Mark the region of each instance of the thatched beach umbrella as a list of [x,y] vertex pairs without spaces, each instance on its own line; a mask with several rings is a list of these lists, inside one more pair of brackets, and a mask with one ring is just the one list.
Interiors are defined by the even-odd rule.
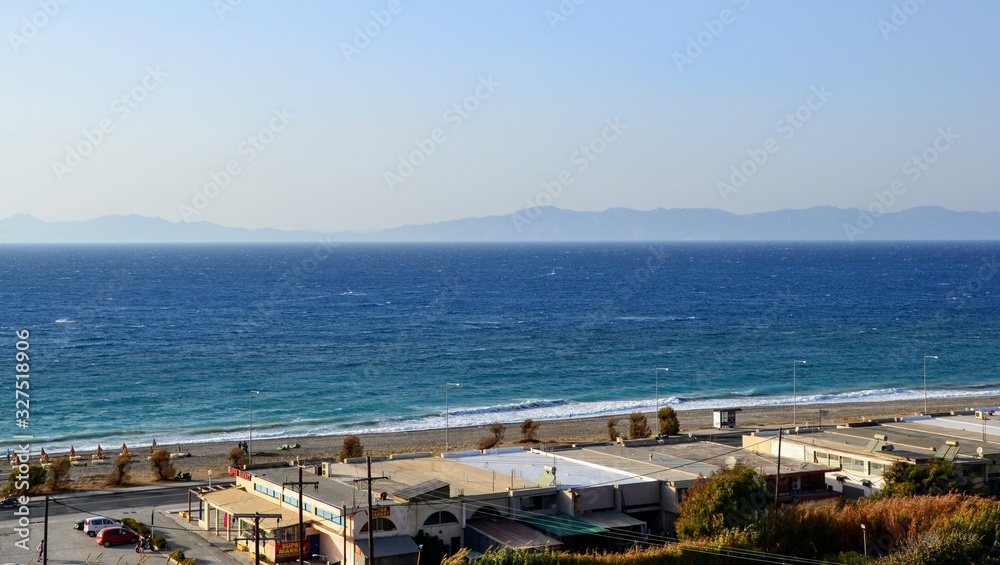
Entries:
[[48,455],[45,451],[43,447],[40,452],[40,456],[42,461],[47,461],[50,459]]
[[125,454],[129,453],[128,449],[125,443],[123,442],[121,453],[124,454]]
[[150,453],[153,453],[155,449],[157,446],[155,439],[153,439],[150,448]]
[[102,448],[100,444],[98,444],[96,452],[96,457],[99,459],[103,458],[103,452]]
[[70,459],[71,458],[75,458],[76,456],[75,448],[72,445],[69,452]]

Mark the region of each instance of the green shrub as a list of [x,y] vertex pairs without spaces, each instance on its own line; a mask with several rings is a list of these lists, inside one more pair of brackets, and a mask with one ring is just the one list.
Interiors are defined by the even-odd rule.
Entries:
[[540,422],[536,422],[529,418],[523,421],[520,427],[520,429],[522,436],[522,442],[537,442],[537,431],[541,424]]
[[640,412],[634,412],[629,415],[629,439],[640,439],[649,438],[652,434],[652,433],[649,427],[647,417]]
[[71,466],[71,462],[69,457],[60,457],[53,461],[48,470],[48,476],[45,484],[49,491],[54,493],[59,492],[64,488],[69,481]]
[[483,436],[478,442],[477,445],[477,449],[481,450],[490,449],[494,447],[499,444],[498,438],[494,435]]
[[687,490],[684,500],[679,508],[680,515],[675,525],[678,537],[685,540],[710,539],[726,534],[725,530],[730,529],[740,531],[758,524],[769,508],[768,502],[770,498],[766,491],[763,478],[758,477],[755,470],[742,464],[733,467],[720,469],[707,478],[700,478]]
[[233,447],[228,456],[230,463],[233,467],[241,467],[247,464],[248,460],[248,456],[241,447]]
[[899,551],[879,562],[889,565],[952,565],[958,563],[976,563],[981,564],[990,562],[985,560],[987,549],[980,543],[980,539],[972,533],[953,531],[951,532],[924,532],[909,542]]
[[106,485],[112,487],[120,487],[127,483],[130,478],[130,468],[133,461],[132,455],[128,453],[123,453],[116,458],[113,468],[108,474],[105,479]]
[[153,549],[158,550],[163,550],[168,548],[168,544],[164,537],[157,534],[155,534],[150,538]]
[[502,443],[506,432],[506,428],[503,424],[495,423],[490,426],[490,431],[496,438],[497,444]]
[[675,410],[671,407],[663,407],[658,410],[657,415],[659,433],[667,437],[678,434],[680,430],[680,424]]
[[176,476],[177,472],[170,459],[169,454],[165,449],[153,451],[150,461],[151,467],[158,480],[172,480]]
[[349,435],[344,438],[339,456],[342,461],[351,458],[360,457],[364,455],[363,447],[360,438],[356,435]]
[[869,558],[860,553],[852,551],[847,552],[840,552],[834,555],[827,556],[824,560],[830,562],[843,565],[867,565],[873,561]]
[[607,420],[607,429],[610,442],[616,442],[620,434],[618,433],[617,426],[620,420],[616,417],[612,417]]
[[48,470],[40,465],[33,464],[29,464],[28,469],[27,486],[24,480],[18,478],[19,470],[15,467],[8,476],[7,483],[3,491],[4,495],[11,495],[18,497],[34,492],[46,482],[48,475]]
[[918,465],[902,462],[897,462],[885,470],[883,477],[884,483],[882,491],[883,495],[889,497],[897,497],[919,495],[940,495],[952,493],[977,494],[976,489],[968,478],[961,478],[950,461],[936,458],[923,465]]
[[148,526],[130,517],[122,519],[122,524],[143,536],[144,537],[148,537],[151,532]]

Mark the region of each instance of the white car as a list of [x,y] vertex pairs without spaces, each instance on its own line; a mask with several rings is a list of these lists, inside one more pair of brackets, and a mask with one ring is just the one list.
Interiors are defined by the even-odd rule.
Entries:
[[96,537],[97,533],[104,528],[115,526],[121,526],[121,521],[101,516],[92,516],[87,518],[83,522],[83,531],[91,537]]

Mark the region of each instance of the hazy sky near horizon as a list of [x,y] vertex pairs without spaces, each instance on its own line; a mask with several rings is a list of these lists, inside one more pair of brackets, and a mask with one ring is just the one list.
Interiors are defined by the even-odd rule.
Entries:
[[961,3],[902,1],[807,2],[739,0],[619,3],[573,0],[493,2],[268,2],[257,0],[90,2],[10,0],[2,8],[4,86],[0,90],[0,218],[24,212],[49,221],[88,219],[108,214],[134,214],[253,228],[361,230],[510,213],[537,204],[580,210],[706,207],[744,213],[822,205],[897,210],[923,205],[981,211],[999,211],[1000,37],[995,31],[1000,5],[984,1]]

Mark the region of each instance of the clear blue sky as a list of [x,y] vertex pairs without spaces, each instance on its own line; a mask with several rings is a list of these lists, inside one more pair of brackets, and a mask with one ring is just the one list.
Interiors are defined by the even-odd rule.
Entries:
[[23,212],[54,221],[133,213],[173,220],[206,220],[230,226],[330,230],[362,230],[467,217],[508,214],[536,203],[581,210],[708,207],[743,213],[824,205],[866,209],[897,182],[890,210],[933,204],[957,210],[1000,211],[999,35],[1000,5],[993,2],[884,1],[826,2],[581,2],[283,2],[208,0],[180,2],[73,2],[10,0],[2,8],[0,168],[0,218]]

